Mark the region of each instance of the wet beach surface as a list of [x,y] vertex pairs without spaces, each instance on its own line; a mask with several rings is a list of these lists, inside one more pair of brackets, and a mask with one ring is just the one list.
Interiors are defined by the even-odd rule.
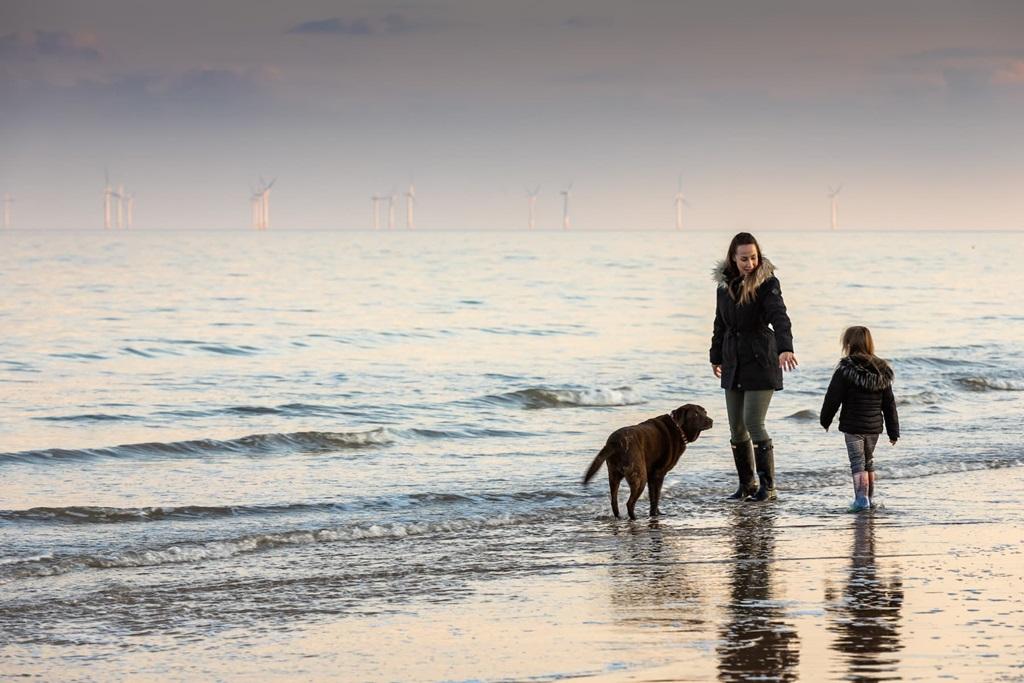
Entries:
[[[327,548],[336,566],[303,586],[306,604],[279,605],[273,594],[280,590],[294,596],[305,572],[299,562],[277,582],[240,576],[177,578],[155,591],[168,577],[141,574],[77,588],[78,601],[27,610],[8,599],[0,612],[12,642],[0,650],[3,673],[69,680],[122,678],[137,680],[205,678],[282,680],[338,678],[356,681],[507,680],[751,680],[1015,680],[1023,675],[1024,607],[1020,600],[1024,547],[1017,524],[1024,506],[998,493],[1024,484],[1020,468],[976,473],[969,486],[955,473],[928,478],[929,493],[942,492],[947,506],[940,510],[916,483],[886,482],[876,511],[852,515],[833,508],[848,492],[828,491],[802,502],[785,493],[776,504],[703,503],[710,509],[695,519],[683,512],[631,522],[600,515],[536,520],[499,554],[475,556],[472,575],[461,581],[431,582],[449,556],[473,554],[478,545],[471,539],[437,538],[433,567],[413,541],[393,548],[411,567],[406,575],[376,576],[372,567],[347,567],[344,547]],[[823,509],[813,523],[793,516],[790,509],[809,502]],[[202,604],[212,605],[204,634],[191,627]],[[348,574],[362,572],[366,595],[352,595]],[[281,615],[272,622],[248,613],[262,605]],[[92,634],[81,632],[82,609],[91,612]],[[677,488],[666,502],[675,509],[683,492]],[[260,556],[263,566],[281,560]]]

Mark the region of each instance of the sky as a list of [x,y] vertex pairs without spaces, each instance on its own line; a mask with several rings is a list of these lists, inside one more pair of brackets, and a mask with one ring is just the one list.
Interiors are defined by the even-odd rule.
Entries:
[[1021,230],[1024,222],[1024,3],[1017,0],[753,1],[457,0],[256,3],[239,0],[1,0],[0,22],[0,193],[10,193],[13,229],[101,228],[104,177],[134,195],[134,229],[250,229],[250,196],[261,179],[276,179],[270,195],[270,229],[372,229],[371,195],[397,194],[396,227],[405,227],[404,192],[416,183],[416,229],[526,229],[529,192],[537,187],[536,229],[562,230],[562,191],[570,186],[571,230],[674,230],[676,193],[684,195],[683,230],[822,230],[830,228],[829,186],[836,187],[840,230]]

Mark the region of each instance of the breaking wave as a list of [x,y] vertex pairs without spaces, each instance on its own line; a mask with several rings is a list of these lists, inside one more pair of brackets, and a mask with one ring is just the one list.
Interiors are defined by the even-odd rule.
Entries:
[[495,404],[516,406],[527,409],[559,408],[566,407],[609,407],[641,404],[647,402],[630,387],[575,389],[566,389],[535,387],[486,397],[482,400]]
[[237,415],[248,416],[279,415],[291,417],[324,416],[361,416],[363,412],[351,408],[319,404],[292,403],[275,406],[240,405],[217,407],[204,409],[188,408],[181,408],[157,411],[154,415],[174,417],[211,417],[221,415]]
[[316,453],[383,446],[392,443],[393,439],[384,428],[358,432],[321,432],[317,431],[286,433],[256,434],[230,440],[219,440],[207,439],[165,443],[157,442],[123,445],[111,447],[86,449],[55,449],[37,450],[9,453],[0,453],[0,464],[6,462],[39,463],[112,459],[195,458],[200,458],[213,454],[258,455],[293,452]]
[[897,405],[936,405],[943,402],[943,396],[937,392],[927,391],[917,393],[897,396],[896,401]]
[[15,522],[41,522],[75,524],[106,524],[132,522],[144,522],[183,519],[204,519],[247,515],[281,513],[312,509],[343,508],[344,506],[320,505],[280,505],[276,506],[201,506],[120,508],[93,506],[39,507],[22,510],[0,510],[0,520]]
[[416,436],[429,439],[466,439],[495,437],[500,438],[515,438],[536,436],[536,434],[529,432],[488,428],[458,427],[450,427],[446,428],[414,428],[407,431]]
[[32,419],[44,421],[67,422],[96,422],[119,421],[133,421],[143,419],[137,416],[122,414],[92,413],[88,414],[34,417]]
[[570,491],[544,489],[535,491],[465,494],[430,492],[341,503],[337,502],[289,503],[261,505],[183,506],[157,506],[129,508],[94,506],[38,507],[21,510],[0,510],[0,521],[15,523],[59,524],[109,524],[212,519],[230,517],[249,517],[311,513],[339,513],[355,511],[371,511],[429,506],[444,506],[449,510],[453,504],[468,507],[483,505],[503,507],[520,503],[544,504],[562,500],[579,498],[583,493],[574,489]]
[[191,542],[134,550],[64,555],[51,555],[7,562],[0,564],[0,584],[24,578],[53,576],[81,570],[147,567],[201,562],[229,558],[240,555],[290,546],[302,546],[315,544],[367,540],[394,540],[417,536],[478,531],[489,528],[508,526],[524,521],[509,515],[496,515],[417,523],[360,524],[315,530],[300,530],[248,535],[235,538]]
[[1024,381],[1020,380],[1005,379],[972,376],[956,378],[956,382],[961,386],[970,391],[982,392],[987,391],[1024,391]]

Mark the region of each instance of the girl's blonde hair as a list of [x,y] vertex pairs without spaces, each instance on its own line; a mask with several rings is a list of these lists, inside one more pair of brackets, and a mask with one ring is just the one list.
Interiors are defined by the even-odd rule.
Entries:
[[869,356],[875,356],[875,348],[872,336],[870,331],[867,327],[861,326],[851,326],[844,331],[840,339],[844,354],[848,356],[856,355]]

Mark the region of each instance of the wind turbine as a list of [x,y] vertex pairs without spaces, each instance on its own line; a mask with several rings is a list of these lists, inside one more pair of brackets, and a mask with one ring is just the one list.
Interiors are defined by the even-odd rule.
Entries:
[[842,184],[834,189],[829,185],[828,197],[831,199],[831,229],[834,231],[838,229],[837,212],[837,197],[842,188]]
[[677,231],[683,229],[683,206],[689,206],[689,204],[682,193],[682,180],[680,176],[679,180],[677,192],[674,198],[675,204],[676,226]]
[[567,230],[570,228],[569,207],[569,203],[572,186],[571,181],[566,189],[560,192],[563,197],[563,229]]
[[117,192],[114,195],[117,201],[117,228],[121,230],[124,226],[124,202],[125,192],[123,183],[119,184]]
[[[261,194],[261,229],[266,231],[269,227],[270,219],[270,191],[276,181],[276,177],[267,184],[264,184]],[[262,177],[261,179],[261,184],[263,184]]]
[[379,231],[380,225],[379,206],[379,202],[385,198],[374,194],[371,198],[373,210],[373,215],[374,229]]
[[9,193],[5,193],[3,197],[3,226],[5,229],[9,229],[11,225],[11,205],[15,200]]
[[260,230],[260,213],[261,197],[259,192],[253,187],[250,199],[251,225],[252,229]]
[[411,230],[415,229],[414,216],[414,207],[416,199],[414,183],[410,183],[409,187],[405,194],[406,202],[406,227]]
[[126,228],[133,228],[134,193],[128,193],[123,197],[126,204]]
[[537,186],[534,190],[528,191],[529,209],[529,229],[533,230],[535,226],[535,213],[536,201],[539,194],[540,186]]
[[395,205],[397,198],[396,192],[393,189],[392,192],[384,198],[388,201],[388,229],[393,230],[395,226]]
[[250,199],[250,206],[252,223],[252,227],[258,230],[265,230],[269,228],[270,216],[269,201],[270,191],[276,181],[276,177],[268,183],[260,176],[259,185],[253,190]]
[[105,169],[104,210],[104,229],[111,229],[112,215],[112,200],[114,192],[109,180],[109,175]]
[[250,187],[251,191],[250,201],[251,219],[252,228],[256,230],[261,230],[265,229],[264,220],[264,192],[266,188],[265,183],[261,176],[259,184]]

